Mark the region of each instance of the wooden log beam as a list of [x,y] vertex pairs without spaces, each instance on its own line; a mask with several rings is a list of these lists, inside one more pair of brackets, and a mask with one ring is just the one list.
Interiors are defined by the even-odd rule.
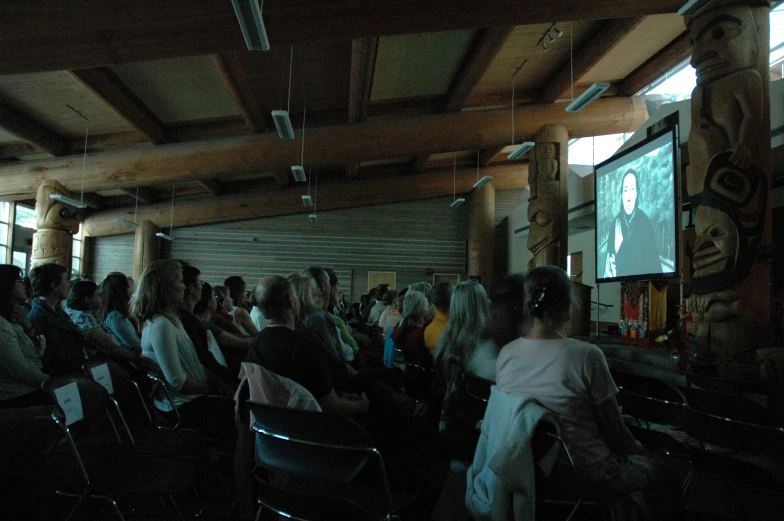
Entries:
[[157,117],[136,94],[129,89],[112,70],[107,67],[94,68],[70,71],[70,75],[82,84],[95,95],[101,99],[156,145],[167,143],[170,141],[161,121]]
[[240,61],[235,53],[213,54],[212,60],[216,67],[226,88],[251,132],[256,133],[267,131],[262,112],[254,97],[249,81]]
[[539,103],[553,103],[569,91],[572,81],[577,82],[595,66],[602,58],[608,52],[612,49],[642,21],[642,17],[611,19],[600,26],[595,35],[575,54],[573,62],[573,74],[568,61],[547,84],[539,99]]
[[481,150],[479,155],[478,162],[478,167],[486,167],[494,157],[496,157],[506,146],[500,146],[498,147],[494,147],[488,148]]
[[[371,202],[376,205],[453,196],[453,172],[450,168],[424,174],[369,178],[360,183],[344,179],[319,185],[319,211],[366,206]],[[176,203],[173,221],[174,227],[199,225],[292,214],[308,214],[311,210],[302,206],[302,186],[291,186],[287,188],[188,200],[182,200]],[[114,221],[119,217],[133,219],[134,207],[96,212],[85,220],[85,230],[89,236],[99,236],[129,233],[128,228]],[[516,164],[480,169],[480,175],[493,175],[493,184],[497,190],[510,190],[524,188],[528,183],[528,166]],[[137,219],[148,220],[160,226],[169,227],[170,209],[168,202],[139,208]],[[456,189],[458,193],[471,192],[476,173],[474,168],[458,170],[456,177]]]
[[[469,49],[448,90],[446,99],[441,112],[459,112],[463,107],[471,92],[483,76],[513,30],[513,26],[478,30]],[[421,172],[429,159],[430,155],[415,157],[411,167],[412,172]]]
[[[212,179],[229,180],[233,176],[288,169],[297,153],[297,141],[281,141],[276,132],[190,143],[178,143],[130,151],[88,155],[84,191],[94,191]],[[323,167],[342,167],[349,162],[378,160],[501,146],[509,142],[509,110],[500,109],[487,111],[469,111],[314,128],[308,132],[308,164]],[[531,138],[547,123],[564,125],[572,138],[634,131],[648,118],[643,98],[611,98],[598,100],[576,115],[565,112],[563,104],[520,107],[515,113],[516,142]],[[32,194],[43,180],[56,179],[69,189],[80,189],[82,180],[83,157],[79,155],[38,161],[28,161],[0,166],[0,196]]]
[[[138,0],[131,2],[120,0],[104,0],[97,4],[91,0],[33,0],[0,2],[0,19],[4,22],[0,35],[0,74],[21,73],[96,67],[130,62],[243,50],[245,46],[231,2],[223,0]],[[352,0],[273,0],[264,3],[263,15],[271,45],[276,47],[309,42],[323,42],[389,35],[545,23],[555,20],[605,19],[677,12],[684,0],[592,0],[563,0],[548,2],[537,0],[497,0],[491,8],[475,0],[377,0],[369,3]]]
[[223,188],[221,184],[218,180],[214,179],[204,179],[197,182],[203,188],[208,191],[210,195],[215,196],[219,195],[223,192]]
[[[352,41],[352,49],[350,79],[348,123],[355,123],[364,122],[367,118],[367,110],[372,84],[378,47],[378,38],[361,38]],[[359,165],[356,161],[346,165],[346,177],[350,179],[357,176]]]
[[46,152],[55,156],[62,156],[66,154],[70,151],[66,143],[62,140],[60,136],[40,124],[25,116],[20,112],[12,108],[0,103],[0,127],[10,133],[30,144],[40,148]]
[[618,96],[629,96],[636,93],[669,71],[674,67],[691,56],[692,52],[688,31],[685,31],[668,45],[620,82]]
[[138,187],[134,188],[120,188],[119,190],[136,201],[137,195],[139,203],[144,204],[153,204],[158,202],[158,197],[150,190],[144,187]]

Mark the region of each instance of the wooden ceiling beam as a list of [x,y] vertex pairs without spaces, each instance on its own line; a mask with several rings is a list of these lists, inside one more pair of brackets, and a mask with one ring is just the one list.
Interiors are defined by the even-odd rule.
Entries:
[[168,143],[170,140],[161,122],[157,117],[136,94],[132,92],[112,70],[107,67],[98,67],[98,68],[74,70],[68,72],[69,74],[102,100],[134,127],[142,133],[153,143],[157,145]]
[[618,96],[627,96],[635,94],[685,60],[691,56],[692,50],[688,31],[685,31],[659,52],[621,81],[618,90]]
[[[272,172],[289,168],[298,151],[297,141],[283,141],[273,132],[269,133],[188,143],[179,143],[128,151],[88,155],[84,186],[86,191],[93,191],[214,179],[226,180],[251,173]],[[344,167],[346,163],[390,159],[500,146],[509,142],[509,110],[501,109],[486,111],[470,111],[321,127],[308,130],[308,163],[320,167]],[[562,104],[524,106],[515,111],[516,142],[532,137],[547,123],[564,125],[572,138],[634,131],[648,118],[643,98],[609,98],[595,101],[578,114],[565,113]],[[33,194],[42,180],[56,179],[68,189],[78,189],[82,183],[83,156],[75,155],[64,158],[22,162],[0,166],[0,195]]]
[[273,174],[274,179],[279,187],[286,187],[290,185],[292,176],[289,170],[279,170]]
[[[418,175],[402,175],[364,179],[362,183],[345,179],[319,185],[319,211],[366,206],[369,201],[376,205],[453,196],[453,173],[452,168]],[[173,218],[173,227],[179,227],[303,213],[303,220],[310,209],[303,207],[301,199],[302,189],[299,185],[287,188],[188,200],[179,200]],[[115,209],[92,214],[85,220],[85,230],[89,236],[98,236],[129,233],[128,229],[114,220],[118,218],[133,218],[134,207]],[[497,190],[508,190],[524,188],[528,183],[528,166],[517,164],[483,169],[480,174],[493,176],[493,184]],[[166,202],[139,208],[137,219],[149,220],[160,226],[169,227],[170,207]],[[471,192],[475,169],[470,169],[458,171],[456,189],[459,194]],[[399,188],[391,191],[390,186]]]
[[0,103],[0,127],[10,133],[28,143],[37,147],[54,156],[63,156],[70,152],[68,145],[58,134],[46,128],[41,124],[23,115],[15,109]]
[[223,193],[223,189],[222,185],[218,180],[214,179],[203,179],[198,181],[198,184],[213,196],[221,195]]
[[573,72],[571,64],[567,62],[547,83],[539,99],[539,103],[552,103],[564,96],[570,89],[573,80],[576,83],[592,69],[604,56],[608,52],[616,46],[635,28],[642,22],[643,17],[635,17],[633,18],[619,18],[604,22],[591,39],[587,41],[575,55],[573,62]]
[[[37,0],[33,2],[9,1],[0,3],[0,17],[3,21],[3,30],[0,34],[0,74],[24,73],[97,67],[131,62],[244,50],[245,46],[236,16],[230,2],[222,0],[138,0],[129,3],[125,0],[103,0],[98,8],[89,0]],[[275,47],[390,35],[546,23],[556,20],[605,19],[677,12],[684,0],[592,0],[564,0],[545,2],[538,0],[497,0],[490,10],[485,3],[474,0],[383,0],[360,2],[353,0],[266,1],[263,14],[270,43]]]
[[247,76],[235,52],[212,55],[212,60],[216,67],[228,92],[251,132],[256,133],[267,131],[264,116],[256,101]]
[[147,188],[143,187],[138,187],[134,188],[121,188],[118,190],[130,197],[135,200],[136,200],[138,194],[138,199],[139,203],[144,204],[153,204],[158,202],[158,198],[152,191]]
[[[463,107],[471,92],[484,75],[492,62],[514,29],[514,26],[507,26],[478,30],[448,90],[444,105],[441,112],[459,112]],[[421,172],[428,162],[430,155],[416,157],[412,162],[412,172]]]
[[494,157],[495,157],[506,147],[504,146],[486,148],[480,151],[478,162],[478,167],[486,167]]
[[39,147],[25,142],[6,142],[4,143],[0,143],[0,159],[6,159],[29,155],[38,154],[47,152]]
[[[350,77],[349,100],[348,123],[354,123],[364,122],[367,118],[367,109],[371,91],[378,47],[378,37],[356,39],[352,41],[352,48]],[[354,178],[357,174],[359,165],[356,161],[346,165],[346,178]]]

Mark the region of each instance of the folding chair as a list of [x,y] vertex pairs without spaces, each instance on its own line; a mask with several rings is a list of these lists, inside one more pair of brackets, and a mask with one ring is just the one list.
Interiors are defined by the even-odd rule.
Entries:
[[[393,497],[387,479],[383,458],[366,432],[349,418],[324,413],[274,406],[248,401],[248,405],[255,418],[251,428],[256,432],[255,467],[254,474],[258,488],[259,518],[264,508],[284,516],[308,521],[337,520],[377,520],[388,519],[410,502],[410,498]],[[355,483],[358,474],[368,475],[371,469],[367,467],[372,460],[378,483],[376,487]]]
[[618,402],[624,414],[634,417],[639,422],[644,421],[649,429],[651,423],[666,425],[679,425],[685,406],[685,399],[679,391],[659,379],[617,371],[611,371],[613,378],[620,391],[617,397]]
[[[63,496],[79,498],[66,519],[71,519],[86,499],[98,499],[109,503],[120,519],[125,519],[112,496],[123,495],[158,495],[166,506],[164,498],[168,498],[178,518],[183,519],[173,495],[186,492],[192,487],[195,474],[195,464],[189,460],[156,457],[131,453],[120,448],[123,444],[122,437],[110,413],[112,407],[120,418],[121,412],[102,385],[81,375],[62,375],[43,382],[42,387],[58,404],[51,417],[61,430],[63,442],[49,451],[47,458],[60,479],[62,486],[56,493]],[[105,416],[113,427],[111,431],[100,423]]]

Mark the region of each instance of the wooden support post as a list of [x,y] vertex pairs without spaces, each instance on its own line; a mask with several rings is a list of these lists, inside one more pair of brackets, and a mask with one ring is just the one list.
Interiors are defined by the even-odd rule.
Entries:
[[155,224],[148,220],[143,220],[135,232],[133,275],[134,280],[139,280],[145,268],[151,263],[160,258],[160,242],[155,234],[160,230]]
[[468,255],[468,276],[480,276],[483,286],[489,291],[493,284],[494,223],[495,201],[495,189],[492,183],[488,183],[480,188],[474,190],[469,199]]
[[72,238],[79,228],[79,223],[75,215],[75,209],[67,205],[51,199],[50,195],[54,193],[62,194],[70,197],[72,194],[66,190],[56,181],[46,181],[39,185],[36,195],[35,213],[37,230],[33,236],[32,259],[32,267],[39,265],[53,262],[67,268],[70,274],[72,258]]
[[536,266],[553,265],[566,269],[566,261],[568,245],[568,133],[563,125],[545,125],[536,138],[536,144],[529,166],[529,182],[531,194],[529,201],[528,218],[531,224],[528,239],[528,249],[534,254],[529,266],[529,270]]

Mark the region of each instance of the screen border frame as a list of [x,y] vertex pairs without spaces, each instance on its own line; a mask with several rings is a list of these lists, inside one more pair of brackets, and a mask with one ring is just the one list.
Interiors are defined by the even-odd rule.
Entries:
[[[648,136],[640,142],[594,166],[594,181],[595,229],[594,253],[596,257],[595,276],[596,285],[614,282],[668,280],[681,278],[681,261],[680,254],[682,210],[681,193],[681,174],[679,128],[677,121],[671,120],[665,127]],[[597,170],[607,164],[618,160],[633,153],[639,149],[669,133],[672,135],[674,175],[672,190],[675,214],[674,224],[675,240],[675,248],[674,269],[672,273],[652,273],[622,276],[618,277],[599,277],[598,245],[599,241],[598,230],[598,181]],[[677,110],[674,114],[678,114]]]

